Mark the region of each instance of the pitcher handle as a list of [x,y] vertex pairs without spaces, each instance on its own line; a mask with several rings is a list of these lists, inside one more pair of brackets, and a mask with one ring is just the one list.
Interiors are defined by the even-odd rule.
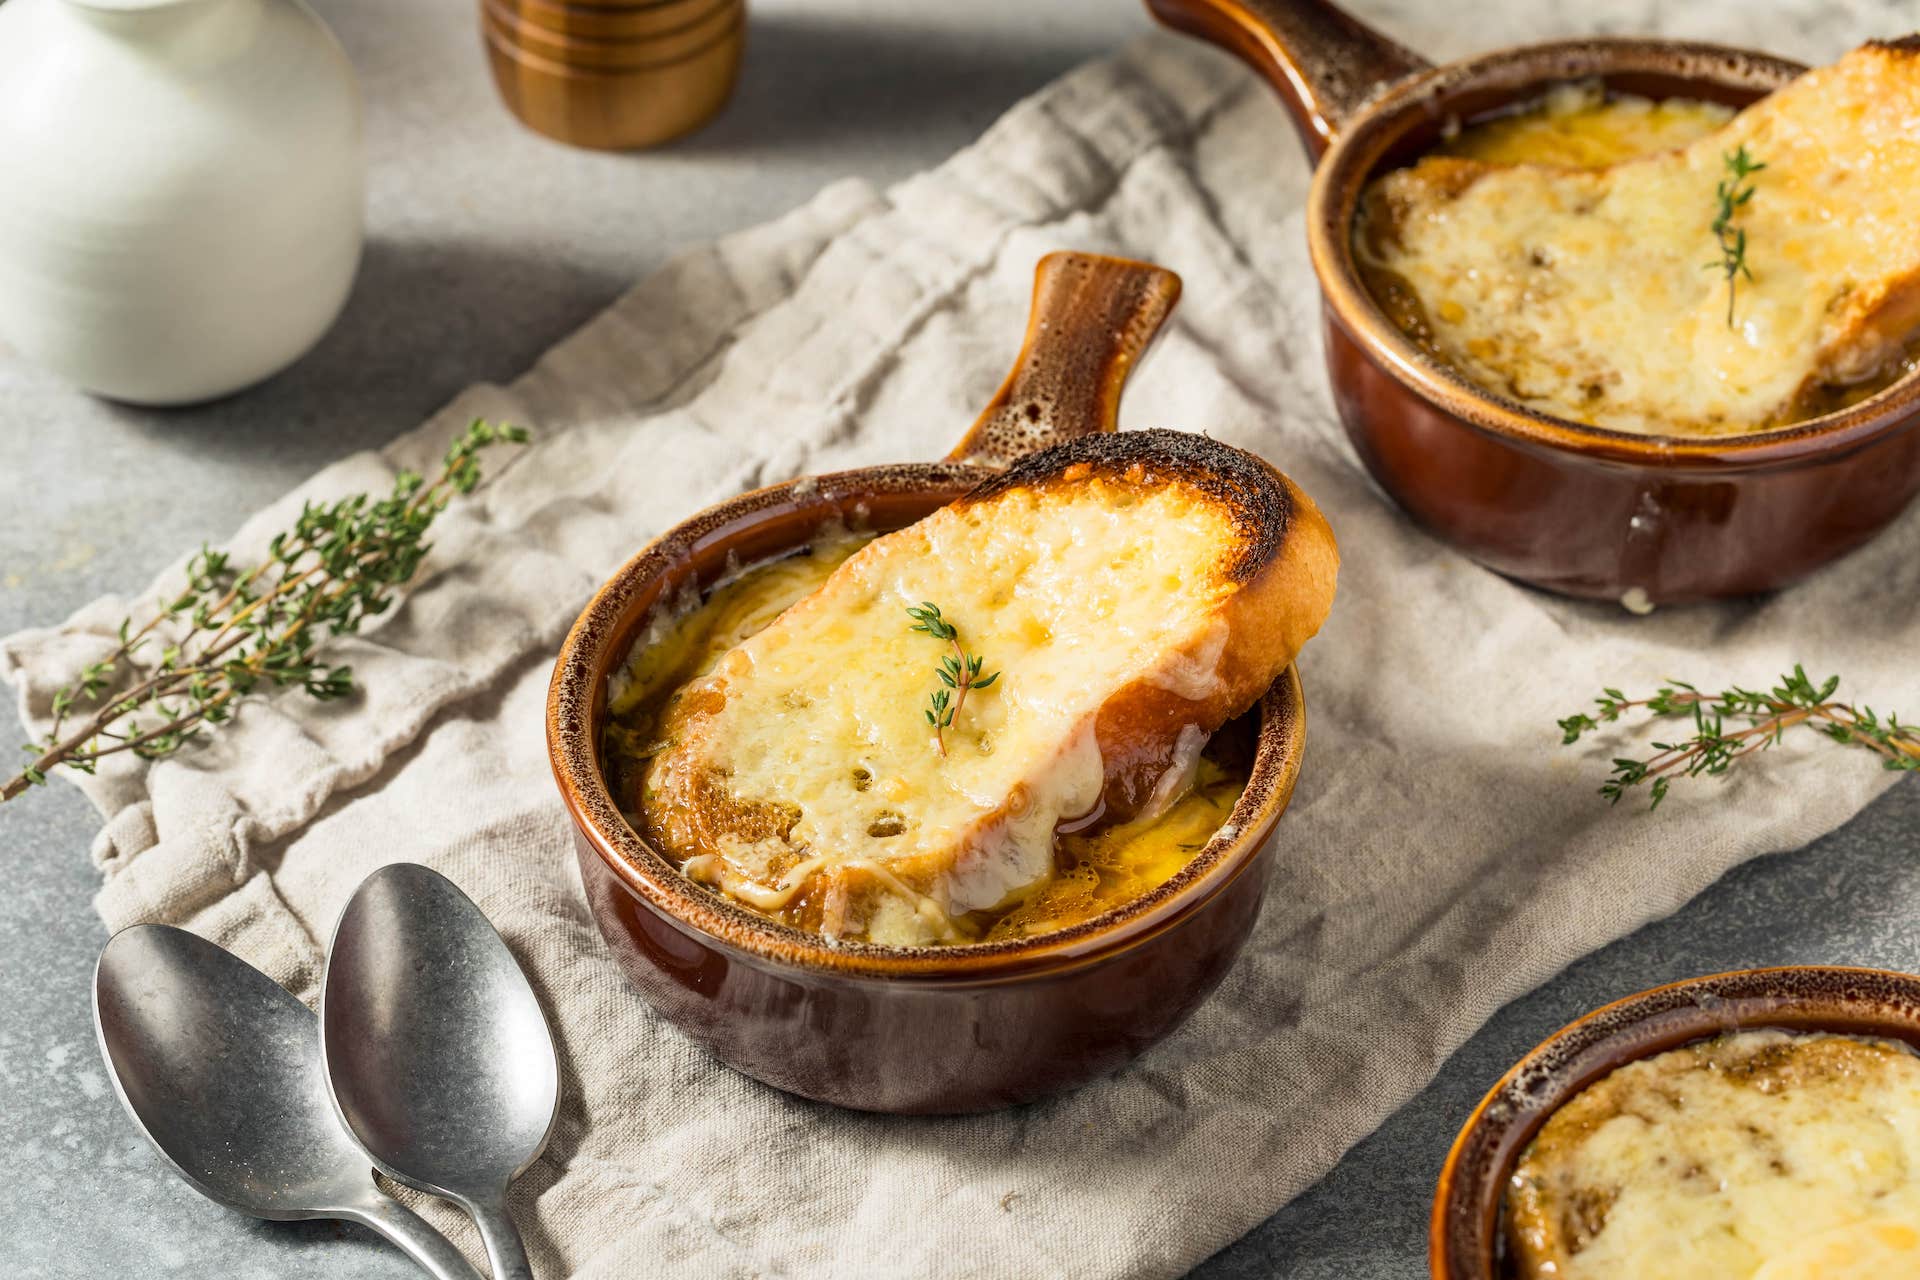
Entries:
[[1121,393],[1131,371],[1145,353],[1179,298],[1181,283],[1177,274],[1147,263],[1078,252],[1054,252],[1039,261],[1026,334],[1015,365],[973,426],[947,460],[1003,467],[1022,456],[1078,436],[1116,430]]
[[1207,40],[1235,55],[1270,82],[1285,103],[1309,156],[1317,161],[1355,109],[1385,86],[1431,67],[1429,62],[1324,0],[1146,0],[1147,9],[1164,25]]

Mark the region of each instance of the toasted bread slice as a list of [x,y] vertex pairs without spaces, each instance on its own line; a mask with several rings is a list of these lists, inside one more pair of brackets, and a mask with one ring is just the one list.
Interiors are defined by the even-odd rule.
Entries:
[[[911,527],[874,539],[765,629],[730,651],[672,702],[661,721],[664,746],[647,767],[639,806],[646,835],[694,878],[716,884],[741,901],[823,935],[901,944],[963,940],[976,934],[972,916],[1014,904],[1052,876],[1054,828],[1132,818],[1176,797],[1211,732],[1252,705],[1321,625],[1331,605],[1338,557],[1330,530],[1311,500],[1264,461],[1198,435],[1146,431],[1085,437],[1032,456]],[[994,683],[973,690],[939,741],[925,715],[951,645],[914,629],[908,608],[934,602]]]
[[[1898,370],[1902,347],[1920,322],[1920,129],[1920,45],[1912,40],[1868,45],[1801,77],[1686,148],[1596,169],[1493,165],[1455,157],[1431,157],[1378,179],[1365,194],[1354,247],[1379,296],[1407,290],[1418,302],[1409,325],[1434,354],[1475,382],[1545,413],[1614,429],[1666,435],[1711,435],[1764,429],[1821,410],[1839,389]],[[1735,280],[1732,323],[1722,249],[1712,229],[1729,156],[1741,148],[1765,167],[1743,181],[1754,196],[1738,206],[1731,229],[1746,233],[1745,273]]]

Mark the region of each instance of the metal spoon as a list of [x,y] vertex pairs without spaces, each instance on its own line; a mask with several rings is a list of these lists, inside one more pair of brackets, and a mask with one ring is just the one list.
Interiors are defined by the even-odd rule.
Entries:
[[322,1075],[318,1026],[313,1013],[266,975],[215,944],[172,926],[140,925],[116,933],[102,953],[94,979],[94,1011],[101,1049],[116,1090],[136,1124],[178,1174],[206,1197],[244,1213],[271,1220],[334,1218],[357,1222],[389,1239],[438,1280],[479,1280],[457,1249],[425,1221],[377,1189],[368,1160],[344,1131],[328,1098]]
[[450,881],[418,863],[394,863],[373,872],[356,891],[336,925],[320,997],[322,1048],[329,1090],[342,1118],[382,1171],[409,1185],[458,1202],[471,1214],[481,1233],[496,1280],[531,1280],[524,1245],[504,1205],[508,1186],[543,1150],[558,1109],[558,1061],[551,1034],[533,990],[499,935],[478,908]]

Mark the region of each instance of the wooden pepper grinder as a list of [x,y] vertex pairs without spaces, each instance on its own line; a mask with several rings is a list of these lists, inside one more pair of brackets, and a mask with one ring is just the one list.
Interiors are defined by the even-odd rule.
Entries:
[[581,147],[621,150],[653,146],[692,131],[712,117],[728,99],[737,76],[746,27],[745,0],[632,0],[607,4],[594,0],[480,0],[482,32],[493,76],[506,106],[525,124],[541,134]]

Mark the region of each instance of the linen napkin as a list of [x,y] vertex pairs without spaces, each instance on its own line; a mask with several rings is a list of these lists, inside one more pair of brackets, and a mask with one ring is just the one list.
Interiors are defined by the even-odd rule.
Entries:
[[[1851,691],[1893,702],[1913,693],[1911,639],[1920,614],[1920,512],[1806,584],[1769,599],[1635,616],[1542,595],[1494,576],[1412,526],[1369,482],[1337,426],[1326,389],[1300,209],[1308,171],[1270,94],[1212,52],[1163,35],[1073,74],[1012,111],[973,148],[885,193],[846,182],[782,220],[691,253],[637,288],[507,387],[479,386],[386,450],[345,459],[245,525],[230,544],[247,558],[309,498],[386,488],[399,467],[430,468],[449,437],[475,414],[532,425],[538,442],[517,455],[490,454],[491,483],[442,517],[426,569],[388,619],[337,648],[365,691],[341,704],[284,696],[256,702],[207,744],[148,767],[121,759],[81,785],[102,811],[99,911],[109,925],[172,922],[213,937],[310,999],[336,913],[365,873],[396,858],[434,865],[476,897],[527,966],[557,1026],[566,1092],[555,1140],[515,1195],[542,1276],[1167,1276],[1188,1268],[1274,1211],[1412,1093],[1493,1010],[1589,950],[1679,905],[1741,859],[1806,843],[1860,809],[1891,781],[1865,753],[1791,741],[1724,782],[1679,786],[1655,818],[1595,797],[1608,749],[1561,749],[1555,724],[1604,682],[1642,689],[1666,675],[1763,683],[1796,660],[1846,673]],[[651,535],[718,497],[798,473],[942,455],[991,393],[1016,350],[1036,259],[1065,246],[1147,257],[1183,274],[1186,294],[1169,333],[1132,383],[1125,424],[1204,431],[1273,459],[1319,500],[1342,542],[1344,561],[1333,619],[1300,662],[1310,713],[1308,760],[1280,839],[1268,904],[1245,955],[1190,1024],[1128,1069],[1069,1095],[993,1116],[912,1120],[854,1114],[784,1096],[718,1065],[663,1023],[623,982],[589,918],[542,746],[542,702],[558,640],[597,582]],[[0,665],[36,726],[78,666],[110,649],[117,619],[167,586],[134,600],[102,599],[59,627],[6,640]],[[1913,26],[1914,9],[1848,18],[1806,2],[1678,13],[1688,35],[1820,30],[1792,54],[1831,58],[1856,38]],[[1508,37],[1548,34],[1537,9],[1510,5]],[[464,1218],[431,1200],[422,1207],[472,1248]],[[1438,17],[1382,20],[1415,44]],[[1632,7],[1606,0],[1587,15],[1596,24]]]

